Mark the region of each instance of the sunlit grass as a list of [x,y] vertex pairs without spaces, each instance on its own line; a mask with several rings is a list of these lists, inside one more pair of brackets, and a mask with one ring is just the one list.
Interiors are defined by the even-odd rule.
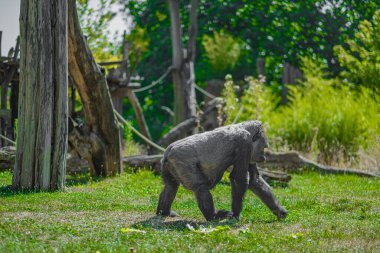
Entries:
[[[7,187],[11,182],[11,176],[9,172],[0,173],[0,252],[74,252],[125,252],[132,248],[140,252],[242,252],[255,251],[278,252],[375,251],[380,248],[380,180],[348,176],[321,176],[315,173],[295,174],[289,186],[285,188],[275,188],[274,192],[289,211],[288,219],[279,222],[251,192],[247,193],[241,222],[229,221],[214,223],[205,222],[191,193],[181,187],[174,203],[173,209],[180,214],[181,218],[158,219],[154,214],[161,185],[160,177],[146,171],[135,173],[126,173],[118,177],[102,180],[92,180],[85,177],[71,179],[69,186],[65,192],[14,193]],[[217,208],[230,208],[230,185],[220,183],[213,192]],[[194,228],[193,232],[188,228],[187,224]]]

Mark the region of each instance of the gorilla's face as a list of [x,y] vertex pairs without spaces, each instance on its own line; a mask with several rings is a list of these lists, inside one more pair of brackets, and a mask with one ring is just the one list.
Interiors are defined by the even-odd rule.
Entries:
[[267,148],[268,148],[268,144],[266,136],[263,130],[260,130],[253,138],[253,146],[251,158],[251,162],[264,162],[265,160],[264,149]]

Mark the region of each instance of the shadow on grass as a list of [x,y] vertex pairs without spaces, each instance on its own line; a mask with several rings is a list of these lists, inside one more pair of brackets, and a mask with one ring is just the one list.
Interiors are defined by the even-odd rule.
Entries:
[[[67,175],[67,177],[65,187],[72,187],[82,185],[84,185],[90,182],[99,182],[103,180],[103,178],[99,177],[91,177],[89,173],[79,173],[77,174],[71,174]],[[46,191],[44,190],[16,190],[11,186],[13,185],[8,185],[6,186],[0,186],[0,197],[11,197],[11,196],[23,194],[23,195],[28,194],[44,193],[49,192],[57,192],[61,190]]]
[[70,187],[75,186],[84,185],[90,182],[98,182],[102,180],[104,178],[98,177],[93,177],[89,174],[91,173],[77,173],[75,174],[68,174],[66,180],[66,187]]
[[132,225],[132,227],[141,229],[146,228],[152,228],[156,230],[169,230],[182,231],[189,230],[189,226],[195,229],[202,227],[207,227],[228,226],[234,228],[240,227],[240,222],[234,219],[232,220],[215,221],[211,222],[202,221],[198,221],[187,219],[181,219],[181,217],[171,218],[165,218],[158,216],[153,216],[145,220],[138,222]]

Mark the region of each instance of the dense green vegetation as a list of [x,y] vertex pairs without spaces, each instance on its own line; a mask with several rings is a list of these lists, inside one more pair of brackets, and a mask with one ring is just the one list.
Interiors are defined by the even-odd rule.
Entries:
[[239,86],[235,86],[231,79],[227,79],[224,97],[226,104],[225,111],[227,115],[226,125],[234,121],[239,122],[247,120],[258,119],[265,123],[268,135],[273,149],[293,149],[316,155],[321,161],[329,163],[355,158],[360,148],[366,149],[374,147],[379,148],[380,127],[379,122],[379,115],[380,107],[378,103],[379,98],[374,98],[373,92],[366,88],[362,88],[358,91],[352,90],[348,87],[340,84],[339,79],[330,79],[325,76],[325,68],[322,64],[318,65],[306,58],[303,70],[306,79],[299,85],[290,87],[290,102],[288,106],[278,107],[278,100],[269,88],[263,85],[262,81],[252,78],[247,78],[246,82],[247,88],[244,89],[242,96],[238,97],[235,90],[239,90]]
[[360,23],[356,38],[361,38],[360,42],[355,42],[351,39],[347,39],[348,49],[341,46],[336,46],[336,56],[345,68],[336,77],[332,77],[326,65],[323,61],[305,57],[301,58],[301,68],[304,76],[297,85],[289,86],[289,103],[284,106],[279,106],[279,99],[270,87],[266,86],[263,80],[258,80],[251,77],[246,79],[245,85],[236,86],[229,75],[223,95],[226,103],[227,124],[253,119],[259,119],[266,124],[268,134],[274,149],[293,149],[305,152],[326,163],[338,163],[350,160],[359,160],[357,154],[360,149],[380,149],[380,111],[378,91],[379,87],[378,82],[380,59],[378,55],[380,38],[375,31],[379,31],[380,25],[380,11],[377,11],[371,21],[364,21]]
[[[347,86],[359,88],[364,86],[370,88],[373,92],[377,92],[379,72],[378,46],[379,22],[374,15],[380,6],[376,1],[329,1],[321,0],[299,1],[242,1],[220,0],[216,2],[200,1],[198,13],[199,30],[197,39],[195,68],[197,84],[204,87],[211,78],[224,79],[226,74],[231,74],[237,83],[243,83],[245,76],[256,76],[256,58],[265,58],[266,76],[265,86],[269,87],[275,95],[270,97],[277,101],[282,89],[281,79],[284,63],[287,62],[296,67],[300,67],[302,57],[312,58],[315,64],[323,63],[328,70],[323,74],[326,79],[339,77]],[[125,15],[132,16],[134,27],[127,39],[131,44],[131,59],[133,72],[143,77],[143,86],[148,84],[163,74],[171,64],[170,16],[166,0],[148,1],[118,0],[124,7]],[[80,11],[84,32],[89,38],[90,45],[99,61],[106,56],[110,59],[121,58],[120,48],[122,37],[110,38],[105,29],[93,29],[97,26],[103,28],[112,16],[109,6],[115,3],[115,0],[102,0],[99,10],[91,9],[86,5],[88,1],[81,1]],[[143,108],[153,138],[157,140],[173,126],[171,116],[163,110],[162,106],[173,108],[172,82],[169,74],[163,83],[150,90],[137,94]],[[189,1],[180,1],[184,44],[188,41]],[[125,116],[135,124],[132,108],[125,99]],[[202,102],[203,96],[198,93],[197,98],[198,102]],[[94,20],[95,16],[101,17]],[[296,147],[296,143],[290,145]]]
[[[321,176],[314,173],[294,174],[288,188],[274,188],[276,195],[289,211],[287,220],[278,221],[250,191],[244,202],[243,217],[240,222],[228,221],[213,223],[205,222],[190,192],[181,188],[174,203],[174,209],[183,217],[161,220],[154,216],[158,195],[161,189],[160,178],[147,171],[142,171],[135,173],[125,173],[119,177],[98,181],[83,177],[69,179],[66,192],[44,193],[13,193],[7,186],[12,180],[9,172],[0,173],[0,252],[53,252],[57,251],[74,252],[124,252],[132,248],[140,252],[245,252],[249,251],[266,252],[296,252],[359,251],[373,252],[380,247],[380,212],[379,208],[380,180],[351,176]],[[230,204],[230,185],[224,180],[212,191],[218,208],[228,208]],[[187,224],[191,225],[195,231],[188,228]]]

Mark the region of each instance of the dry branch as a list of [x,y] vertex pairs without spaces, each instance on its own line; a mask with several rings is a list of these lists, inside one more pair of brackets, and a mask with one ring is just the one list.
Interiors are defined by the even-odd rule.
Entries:
[[[185,137],[190,132],[198,125],[195,117],[192,117],[182,122],[173,128],[164,136],[158,141],[158,144],[164,147],[166,147],[171,143],[175,141]],[[200,124],[204,123],[207,119],[209,115],[217,110],[218,103],[218,99],[213,99],[204,106],[203,110],[202,108],[203,112],[200,118]]]
[[[97,65],[84,36],[81,30],[77,13],[75,0],[68,0],[68,46],[69,72],[76,86],[78,92],[81,98],[85,114],[85,125],[90,134],[92,140],[96,139],[97,147],[92,149],[102,153],[92,153],[89,162],[92,165],[95,172],[102,176],[114,175],[122,171],[120,145],[121,147],[119,131],[116,119],[113,112],[113,108],[105,76],[101,69]],[[79,150],[82,147],[74,147]]]

